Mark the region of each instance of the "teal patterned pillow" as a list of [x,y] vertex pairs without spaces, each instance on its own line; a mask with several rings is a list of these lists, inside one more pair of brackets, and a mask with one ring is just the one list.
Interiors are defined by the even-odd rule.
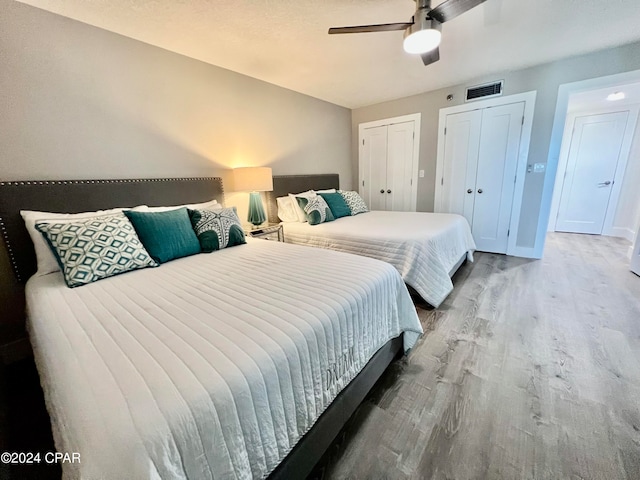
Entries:
[[69,222],[40,222],[35,225],[36,229],[42,233],[50,247],[60,266],[66,283],[71,288],[87,284],[105,278],[133,270],[149,267],[159,266],[150,256],[140,241],[131,223],[123,214],[119,214],[100,216]]
[[189,210],[189,214],[193,228],[200,243],[201,251],[206,253],[221,249],[246,243],[245,236],[240,221],[234,208],[225,208],[218,210]]
[[358,193],[354,191],[350,191],[338,190],[338,194],[342,195],[350,210],[352,215],[356,215],[361,213],[365,213],[369,211],[367,206],[362,198]]
[[335,220],[331,210],[324,199],[318,195],[310,198],[301,197],[297,197],[298,203],[305,213],[307,220],[310,225],[314,225]]

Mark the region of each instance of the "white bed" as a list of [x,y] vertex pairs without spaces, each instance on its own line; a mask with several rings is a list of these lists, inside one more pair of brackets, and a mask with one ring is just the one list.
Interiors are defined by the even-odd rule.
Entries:
[[450,277],[465,258],[472,261],[475,245],[468,222],[461,215],[414,212],[397,212],[374,211],[353,216],[339,218],[334,221],[311,226],[307,223],[284,223],[285,242],[318,247],[375,258],[392,264],[400,273],[405,282],[416,290],[422,298],[437,308],[454,288]]
[[29,332],[50,415],[57,451],[81,453],[81,464],[63,464],[64,478],[155,479],[263,478],[274,469],[332,401],[384,343],[404,332],[405,349],[412,347],[422,331],[413,304],[399,274],[390,265],[363,257],[250,239],[249,244],[175,260],[160,267],[134,271],[74,289],[66,288],[60,272],[30,279],[26,288]]

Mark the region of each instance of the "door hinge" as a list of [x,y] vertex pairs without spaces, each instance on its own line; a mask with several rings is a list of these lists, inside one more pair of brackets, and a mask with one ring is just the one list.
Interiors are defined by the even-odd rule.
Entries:
[[508,238],[510,235],[510,229],[508,229],[507,236]]
[[515,175],[514,178],[514,184],[515,184],[517,179],[517,175]]
[[522,116],[521,125],[524,125],[525,118],[526,117]]
[[365,186],[365,182],[363,179],[362,184],[363,188]]
[[365,141],[363,138],[362,143],[363,147],[365,145]]
[[442,176],[441,181],[441,185],[445,184],[444,183],[444,180]]
[[410,185],[412,186],[413,179],[410,179]]
[[447,133],[447,128],[445,127],[444,131],[444,135],[448,134]]

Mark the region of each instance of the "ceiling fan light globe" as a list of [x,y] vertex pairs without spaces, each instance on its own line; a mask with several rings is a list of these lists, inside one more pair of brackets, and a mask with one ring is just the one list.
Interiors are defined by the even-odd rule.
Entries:
[[415,31],[405,36],[403,43],[403,47],[406,52],[412,54],[422,54],[430,51],[438,47],[441,41],[441,31],[434,29],[425,29],[421,30]]

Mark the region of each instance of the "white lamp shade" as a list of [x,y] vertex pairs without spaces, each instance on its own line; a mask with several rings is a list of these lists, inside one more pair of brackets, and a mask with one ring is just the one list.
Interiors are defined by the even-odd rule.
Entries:
[[234,185],[235,191],[246,191],[250,192],[257,191],[272,191],[273,189],[272,169],[268,167],[245,167],[234,169],[233,173],[234,177]]

